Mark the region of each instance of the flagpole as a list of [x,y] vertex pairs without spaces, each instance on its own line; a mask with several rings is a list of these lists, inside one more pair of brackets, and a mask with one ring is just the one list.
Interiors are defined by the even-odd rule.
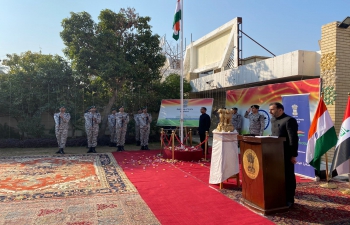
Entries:
[[[181,19],[180,26],[181,24],[180,33],[181,37],[180,46],[180,66],[181,70],[180,83],[180,95],[181,103],[180,101],[181,106],[180,119],[180,132],[181,142],[182,144],[183,142],[183,124],[184,120],[183,103],[183,31],[184,33],[183,26],[183,20],[184,22],[183,13],[184,4],[183,6],[183,0],[181,0]],[[183,147],[181,143],[181,147],[181,148]]]
[[[327,188],[332,189],[337,188],[337,185],[333,184],[334,183],[330,184],[329,182],[329,178],[328,163],[328,156],[326,151],[325,155],[326,163],[326,179],[327,183],[325,184],[321,184],[320,186],[324,188]],[[324,92],[321,92],[321,97],[323,101],[324,96]]]

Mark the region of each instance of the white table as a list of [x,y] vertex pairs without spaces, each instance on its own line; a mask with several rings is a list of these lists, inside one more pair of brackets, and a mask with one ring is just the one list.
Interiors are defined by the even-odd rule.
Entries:
[[217,132],[213,131],[213,140],[210,171],[209,184],[217,184],[221,183],[229,178],[234,175],[239,173],[238,145],[237,134],[239,133],[235,132]]

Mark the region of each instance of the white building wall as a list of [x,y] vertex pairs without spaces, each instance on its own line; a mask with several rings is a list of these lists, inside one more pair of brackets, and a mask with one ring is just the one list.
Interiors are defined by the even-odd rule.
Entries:
[[[214,88],[223,88],[240,85],[255,83],[257,82],[290,77],[300,75],[304,76],[304,78],[318,76],[320,76],[320,67],[319,69],[320,54],[316,52],[304,51],[299,50],[271,58],[224,71],[199,78],[190,81],[192,88],[192,92],[198,92],[207,90],[211,90]],[[206,83],[210,81],[210,85]]]

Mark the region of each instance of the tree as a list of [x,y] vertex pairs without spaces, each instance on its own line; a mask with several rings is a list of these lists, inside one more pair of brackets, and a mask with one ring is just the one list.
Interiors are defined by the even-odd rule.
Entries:
[[[5,66],[1,64],[0,65],[0,75],[3,75],[7,73],[8,68]],[[1,63],[1,59],[0,61]]]
[[103,108],[102,115],[103,119],[100,131],[100,136],[105,133],[107,122],[107,116],[114,104],[120,105],[125,101],[116,98],[124,96],[130,90],[126,88],[132,84],[136,86],[147,86],[154,81],[160,79],[160,68],[164,65],[165,58],[161,53],[161,49],[159,45],[159,36],[152,34],[151,26],[149,25],[150,17],[140,17],[133,8],[122,9],[117,13],[108,9],[102,10],[98,18],[99,22],[95,23],[87,12],[75,13],[71,13],[70,17],[63,20],[62,23],[63,30],[60,34],[63,41],[66,46],[64,53],[72,62],[72,67],[76,71],[87,86],[92,85],[99,89],[99,94],[103,93],[104,97],[109,99],[107,104],[100,102],[100,108]]
[[[166,77],[164,81],[160,84],[162,96],[163,99],[180,99],[180,75],[176,74],[173,73]],[[184,78],[183,87],[184,98],[186,98],[189,96],[189,92],[191,92],[192,88],[189,82],[185,79]]]
[[62,57],[55,55],[46,55],[39,53],[33,53],[29,51],[19,55],[15,54],[7,54],[7,59],[3,60],[3,64],[8,67],[8,73],[0,76],[0,89],[1,93],[0,98],[0,107],[4,109],[1,113],[4,115],[9,115],[17,120],[18,126],[22,133],[22,137],[25,134],[36,137],[41,137],[44,133],[44,127],[41,123],[41,116],[43,112],[48,112],[52,115],[57,112],[59,105],[64,104],[70,108],[76,108],[74,101],[76,98],[79,81],[77,83],[70,66]]

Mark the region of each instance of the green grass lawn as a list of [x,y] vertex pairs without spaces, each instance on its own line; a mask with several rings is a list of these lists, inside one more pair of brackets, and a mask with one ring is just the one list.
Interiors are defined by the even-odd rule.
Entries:
[[[55,154],[55,153],[58,149],[59,148],[49,147],[47,148],[4,148],[0,149],[0,157],[13,156],[35,155],[50,155]],[[68,147],[64,150],[66,154],[84,154],[89,150],[85,147]],[[115,152],[117,148],[115,147],[102,146],[98,146],[97,145],[96,150],[98,153],[102,153]],[[126,146],[124,147],[126,151],[131,151],[140,150],[141,146],[136,146],[136,144],[132,144],[128,145],[124,145]],[[160,142],[152,142],[154,143],[149,143],[149,149],[154,150],[160,150]]]

